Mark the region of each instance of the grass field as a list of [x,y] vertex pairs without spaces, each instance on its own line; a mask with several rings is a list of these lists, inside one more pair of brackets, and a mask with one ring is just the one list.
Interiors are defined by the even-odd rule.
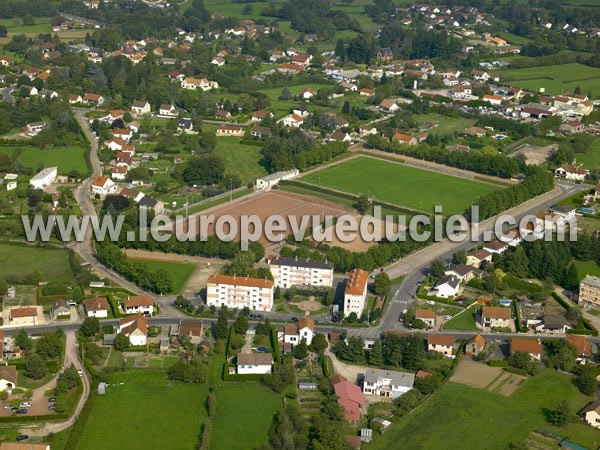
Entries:
[[149,269],[154,271],[159,270],[165,270],[173,276],[174,284],[174,288],[172,293],[180,293],[189,277],[190,277],[196,268],[195,264],[169,262],[165,261],[143,260],[144,263]]
[[600,68],[595,68],[576,63],[569,64],[537,67],[509,70],[504,70],[500,72],[501,81],[510,83],[522,88],[536,92],[541,88],[545,88],[545,92],[552,95],[573,92],[578,85],[585,95],[591,90],[593,96],[600,96]]
[[26,167],[37,170],[41,167],[58,167],[58,173],[64,175],[68,174],[71,170],[76,170],[83,174],[89,173],[84,153],[88,150],[83,147],[59,147],[44,149],[31,146],[25,146],[21,147],[15,146],[0,146],[0,153],[5,153],[12,156],[19,148],[19,154],[16,161]]
[[227,137],[218,137],[214,153],[223,159],[225,166],[225,173],[239,176],[244,185],[259,178],[267,174],[265,167],[261,163],[263,159],[262,147],[240,144],[239,138]]
[[33,274],[37,274],[40,281],[56,281],[68,283],[75,283],[70,269],[69,260],[69,255],[66,250],[54,249],[48,249],[31,246],[19,245],[14,245],[6,243],[0,243],[0,261],[3,261],[0,278],[4,277],[9,278],[14,276],[18,277]]
[[583,279],[587,275],[600,276],[600,264],[594,261],[574,261],[573,263],[577,269],[578,276],[579,280]]
[[217,413],[213,420],[211,443],[211,450],[229,450],[233,449],[248,450],[259,448],[263,444],[267,443],[269,430],[273,417],[282,406],[281,396],[261,385],[253,383],[238,383],[234,384],[225,384],[218,389],[217,400]]
[[[541,374],[528,380],[510,397],[506,397],[475,388],[453,383],[446,384],[431,399],[403,418],[390,428],[384,436],[374,441],[368,448],[374,450],[396,448],[397,442],[402,442],[402,449],[441,449],[458,448],[467,450],[474,449],[507,449],[511,443],[517,444],[524,440],[533,430],[543,428],[567,437],[579,444],[595,449],[600,438],[600,432],[577,422],[568,424],[565,428],[554,428],[546,422],[544,415],[545,410],[554,408],[562,399],[567,400],[571,405],[574,421],[576,412],[592,400],[579,392],[568,378],[549,369],[544,369]],[[457,405],[453,408],[447,405]]]
[[99,396],[97,400],[77,449],[82,450],[105,450],[142,448],[146,450],[161,450],[168,449],[189,450],[196,449],[201,426],[206,416],[205,402],[208,395],[208,386],[168,381],[165,371],[155,370],[124,371],[115,375],[105,395]]
[[301,179],[309,182],[350,192],[371,195],[380,200],[402,205],[415,209],[432,211],[435,205],[443,205],[445,214],[461,212],[471,204],[474,198],[499,189],[499,187],[429,171],[422,170],[396,163],[368,157],[360,157],[311,174]]
[[478,330],[476,323],[476,307],[471,307],[465,311],[449,320],[450,321],[445,322],[442,328],[445,330],[471,330],[475,331]]
[[[441,136],[461,132],[465,129],[473,125],[475,121],[473,119],[465,118],[452,118],[433,113],[429,114],[413,115],[413,119],[422,127],[426,127],[433,134]],[[427,121],[431,124],[435,123],[435,126],[431,127],[427,127]]]
[[[283,101],[279,99],[283,88],[277,88],[263,89],[259,91],[267,95],[270,100],[270,109],[274,110],[277,117],[283,113],[291,112],[292,107],[298,104],[298,100]],[[333,85],[319,84],[306,84],[304,85],[290,86],[289,90],[293,96],[298,95],[302,89],[310,87],[316,92],[320,89],[327,87],[334,87]]]
[[595,167],[600,167],[600,138],[595,137],[591,144],[587,149],[586,153],[582,154],[578,153],[575,156],[578,163],[582,163],[586,169],[591,169]]

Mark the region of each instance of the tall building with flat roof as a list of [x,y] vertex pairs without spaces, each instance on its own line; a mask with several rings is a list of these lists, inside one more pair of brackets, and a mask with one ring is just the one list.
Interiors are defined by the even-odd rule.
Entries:
[[333,283],[333,264],[327,261],[307,259],[308,258],[290,258],[281,256],[272,260],[269,265],[276,286],[283,288],[288,288],[292,286],[302,286],[331,287]]
[[230,308],[242,309],[247,306],[250,310],[261,311],[271,311],[273,304],[274,281],[270,280],[247,277],[220,275],[214,275],[208,279],[207,288],[207,305],[219,307],[226,306]]
[[600,306],[600,277],[588,275],[580,282],[579,299],[579,303],[590,304]]

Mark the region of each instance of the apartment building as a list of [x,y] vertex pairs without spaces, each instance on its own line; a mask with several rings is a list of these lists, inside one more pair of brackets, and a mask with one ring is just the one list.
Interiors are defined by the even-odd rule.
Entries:
[[597,306],[600,305],[600,277],[588,275],[580,282],[579,299],[579,303],[595,305]]
[[344,315],[349,316],[353,311],[359,316],[361,315],[366,303],[367,293],[368,275],[369,275],[367,271],[359,269],[355,269],[349,273],[347,282],[344,293]]
[[297,258],[280,257],[273,259],[270,263],[270,269],[274,279],[275,285],[281,288],[287,288],[293,286],[331,287],[333,283],[333,264],[325,260],[325,261]]
[[207,305],[219,307],[224,306],[241,309],[245,307],[258,311],[270,311],[273,305],[274,282],[270,280],[236,276],[215,275],[209,278],[207,285]]

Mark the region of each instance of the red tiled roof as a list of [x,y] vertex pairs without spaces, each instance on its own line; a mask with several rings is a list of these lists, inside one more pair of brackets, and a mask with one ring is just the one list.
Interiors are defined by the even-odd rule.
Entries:
[[300,330],[306,327],[307,327],[311,330],[314,331],[314,322],[310,317],[306,317],[299,320],[298,325],[298,330]]
[[91,311],[108,310],[109,304],[106,298],[97,296],[96,297],[90,298],[85,300],[84,303],[86,311]]
[[355,269],[350,272],[347,284],[345,290],[345,294],[354,295],[362,295],[365,290],[366,285],[368,280],[368,272],[364,270],[360,269]]
[[512,339],[511,344],[511,353],[519,352],[523,352],[531,354],[542,354],[542,347],[541,343],[537,340],[533,339],[523,339],[515,338],[517,339]]
[[586,336],[583,335],[567,334],[565,336],[566,341],[570,343],[577,349],[578,355],[582,355],[589,356],[591,353],[591,342],[587,340]]
[[420,319],[420,318],[435,319],[436,316],[435,311],[426,309],[417,309],[415,312],[415,318]]
[[482,314],[483,318],[488,317],[495,319],[511,319],[511,309],[507,307],[484,306]]
[[150,298],[146,296],[128,296],[123,302],[123,303],[126,308],[146,306],[152,306],[155,304],[154,303],[151,298]]
[[428,344],[431,345],[454,346],[455,339],[453,336],[440,334],[429,334],[428,337]]
[[17,308],[10,310],[10,314],[12,318],[17,318],[32,317],[37,315],[37,309],[34,307],[25,307],[21,308]]

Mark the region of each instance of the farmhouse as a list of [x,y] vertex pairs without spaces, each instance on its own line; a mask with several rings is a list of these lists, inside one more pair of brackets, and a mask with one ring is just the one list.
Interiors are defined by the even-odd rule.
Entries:
[[296,257],[294,258],[288,258],[280,256],[270,261],[269,265],[276,287],[287,288],[293,286],[318,286],[331,287],[333,282],[333,264],[327,261],[306,259]]
[[529,354],[534,360],[540,361],[542,352],[542,343],[538,340],[533,339],[529,339],[513,338],[510,345],[511,354],[518,352],[523,352]]
[[415,312],[415,319],[423,321],[427,327],[434,327],[435,325],[436,316],[435,311],[426,309],[417,309]]
[[214,275],[208,279],[207,290],[207,305],[219,307],[226,306],[229,308],[242,308],[246,307],[256,311],[271,311],[273,304],[273,300],[274,282],[270,280],[246,277],[219,275]]
[[360,387],[346,381],[343,377],[339,377],[341,380],[333,384],[333,386],[335,393],[338,398],[338,402],[344,410],[346,420],[354,422],[359,420],[360,418],[361,407],[366,404],[362,393]]
[[415,377],[414,373],[409,373],[368,368],[365,371],[363,385],[363,394],[372,395],[394,399],[399,397],[413,388]]
[[108,311],[110,307],[107,298],[97,296],[92,298],[86,299],[84,302],[84,306],[87,318],[88,317],[108,318]]
[[244,135],[244,129],[242,126],[234,125],[219,125],[216,130],[216,136],[219,137],[231,136],[240,137]]
[[151,316],[154,311],[154,303],[152,299],[146,296],[137,295],[139,296],[128,296],[122,303],[122,307],[125,314],[142,314],[146,316]]
[[512,319],[511,314],[511,309],[508,307],[503,307],[483,306],[481,317],[481,323],[483,327],[493,328],[498,327],[510,327],[510,323]]
[[355,269],[349,273],[344,293],[344,312],[345,316],[349,316],[353,312],[357,314],[360,317],[364,308],[367,294],[368,272],[361,269]]
[[432,294],[438,297],[445,298],[453,297],[457,295],[459,291],[460,287],[460,279],[453,275],[445,275],[437,282],[431,291]]
[[135,314],[137,315],[121,318],[116,331],[123,334],[128,337],[132,346],[141,346],[146,345],[147,333],[147,320],[142,314]]
[[237,374],[267,374],[271,373],[273,361],[272,355],[269,353],[241,353],[237,355]]
[[57,167],[50,167],[44,169],[30,179],[30,186],[36,189],[43,189],[55,181],[57,176]]
[[453,336],[448,335],[436,334],[432,333],[428,335],[427,344],[428,342],[428,351],[435,351],[441,353],[445,356],[452,357],[454,342],[455,344],[455,340]]
[[292,179],[299,175],[299,169],[292,169],[288,171],[282,171],[273,173],[257,179],[256,182],[256,189],[261,190],[268,190],[273,186],[277,184],[282,180]]

